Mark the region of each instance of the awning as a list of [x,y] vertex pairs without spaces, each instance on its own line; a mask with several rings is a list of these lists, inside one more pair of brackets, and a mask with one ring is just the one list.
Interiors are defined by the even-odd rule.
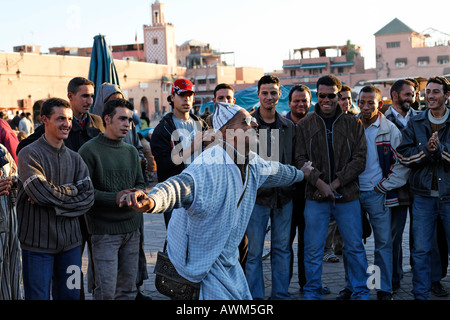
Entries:
[[300,66],[300,69],[320,69],[325,68],[327,67],[327,63],[318,63],[314,64],[304,64]]
[[350,67],[354,65],[354,61],[350,61],[348,62],[338,62],[330,64],[330,67],[346,67],[350,66]]
[[206,79],[206,75],[199,75],[201,76],[196,76],[195,79],[198,80],[205,80]]
[[438,61],[445,60],[449,61],[450,59],[449,60],[449,55],[440,55],[442,56],[438,56],[437,59]]
[[207,79],[216,79],[216,75],[209,75],[208,74]]
[[420,56],[422,57],[418,57],[417,60],[419,62],[429,62],[430,59],[429,56]]
[[283,69],[294,68],[299,68],[303,65],[299,64],[292,64],[290,65],[283,65]]
[[395,61],[396,65],[398,63],[402,63],[407,64],[407,58],[396,58]]

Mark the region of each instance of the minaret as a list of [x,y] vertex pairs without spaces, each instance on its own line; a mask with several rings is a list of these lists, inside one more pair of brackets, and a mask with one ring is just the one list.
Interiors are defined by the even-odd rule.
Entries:
[[165,15],[164,4],[157,0],[151,5],[152,26],[144,25],[144,46],[146,61],[150,63],[169,65],[169,74],[175,74],[177,66],[176,59],[176,50],[174,26],[171,24],[165,22]]

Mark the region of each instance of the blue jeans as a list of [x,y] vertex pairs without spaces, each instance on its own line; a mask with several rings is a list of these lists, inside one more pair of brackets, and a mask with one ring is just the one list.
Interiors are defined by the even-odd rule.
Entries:
[[446,234],[448,244],[450,244],[450,203],[441,202],[438,197],[424,197],[415,195],[413,209],[413,220],[412,229],[414,241],[414,245],[412,249],[411,254],[413,261],[413,288],[412,292],[416,299],[427,300],[430,294],[431,280],[431,270],[433,243],[435,240],[436,221],[439,214],[441,218]]
[[265,293],[264,280],[262,266],[262,255],[264,244],[265,233],[269,218],[271,219],[271,259],[272,281],[272,288],[271,299],[278,299],[289,300],[290,296],[288,292],[289,282],[291,253],[290,248],[290,235],[293,207],[293,202],[291,201],[279,209],[274,209],[256,204],[253,210],[246,232],[248,239],[248,252],[246,266],[245,268],[247,280],[253,299],[264,299]]
[[408,206],[403,205],[401,206],[391,207],[391,220],[392,242],[393,261],[393,265],[392,282],[399,282],[403,277],[403,270],[402,266],[403,262],[403,248],[402,250],[403,236],[404,228],[406,223],[408,211]]
[[392,256],[392,244],[391,221],[391,213],[389,208],[385,206],[385,194],[379,194],[372,190],[370,191],[360,191],[360,202],[362,207],[368,214],[373,233],[375,245],[374,258],[374,264],[380,268],[381,278],[380,290],[392,293],[392,271],[393,267]]
[[[81,274],[81,258],[80,245],[70,250],[55,254],[36,252],[22,249],[22,261],[23,283],[25,300],[50,300],[50,292],[51,290],[53,300],[80,300]],[[79,276],[77,280],[73,276]]]
[[305,219],[305,233],[304,237],[305,245],[305,270],[307,283],[304,288],[305,296],[305,300],[317,300],[322,298],[322,284],[321,279],[322,271],[323,255],[329,222],[332,214],[338,225],[339,230],[343,240],[347,263],[345,267],[353,290],[352,299],[369,300],[369,290],[367,286],[367,267],[368,267],[365,249],[362,242],[362,234],[361,211],[359,200],[341,203],[336,203],[331,201],[319,202],[310,200],[306,200],[304,213]]

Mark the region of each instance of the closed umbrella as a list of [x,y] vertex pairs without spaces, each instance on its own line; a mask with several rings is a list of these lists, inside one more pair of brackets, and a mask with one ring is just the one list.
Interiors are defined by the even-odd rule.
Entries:
[[[94,103],[97,96],[98,91],[101,85],[106,82],[119,85],[119,81],[116,68],[115,67],[111,51],[105,40],[105,36],[100,34],[95,36],[92,50],[91,57],[88,79],[95,84],[95,90]],[[93,105],[91,109],[92,112]]]

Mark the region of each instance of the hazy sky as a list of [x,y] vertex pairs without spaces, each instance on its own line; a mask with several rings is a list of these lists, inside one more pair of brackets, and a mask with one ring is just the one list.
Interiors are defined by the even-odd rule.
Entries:
[[[430,27],[446,33],[450,34],[450,0],[412,1],[379,0],[373,1],[349,0],[317,0],[308,1],[299,0],[164,0],[166,21],[175,25],[175,38],[178,45],[188,40],[195,39],[210,44],[213,49],[235,53],[227,58],[237,66],[262,67],[268,72],[281,68],[283,59],[288,59],[293,50],[299,48],[332,45],[344,45],[348,40],[363,47],[362,53],[365,58],[366,69],[375,66],[375,37],[372,35],[396,17],[416,31],[420,32]],[[0,51],[11,52],[13,46],[25,44],[40,45],[42,53],[47,53],[50,47],[64,46],[87,47],[92,45],[94,36],[100,33],[104,35],[109,45],[129,44],[134,43],[136,33],[139,42],[143,42],[143,24],[151,25],[151,4],[155,0],[130,0],[126,1],[82,0],[73,1],[59,0],[22,1],[18,0],[0,0],[2,14],[0,20]]]

